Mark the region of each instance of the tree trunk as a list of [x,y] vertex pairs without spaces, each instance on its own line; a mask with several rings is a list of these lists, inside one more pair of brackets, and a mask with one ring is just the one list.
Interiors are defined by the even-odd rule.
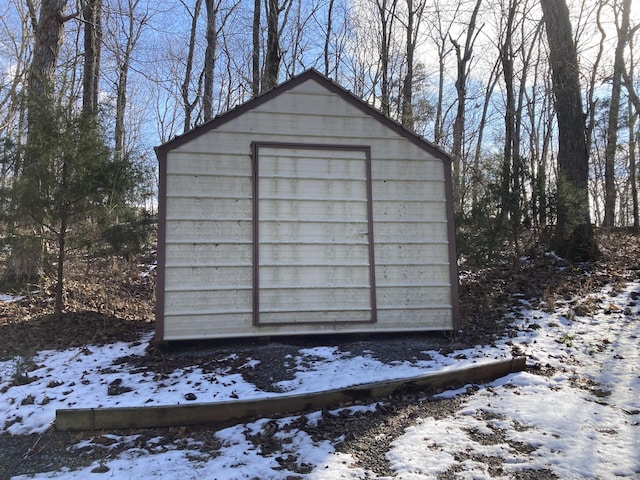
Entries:
[[261,79],[260,70],[260,28],[261,6],[260,0],[255,0],[254,5],[254,10],[252,30],[252,41],[253,45],[252,58],[252,92],[254,97],[260,94],[260,77]]
[[126,9],[121,7],[119,14],[122,22],[117,28],[125,35],[124,45],[116,45],[116,53],[115,51],[117,76],[116,89],[116,116],[114,130],[114,156],[116,160],[121,161],[126,158],[127,154],[125,145],[126,141],[125,115],[127,106],[128,98],[127,92],[129,71],[131,66],[131,59],[135,48],[144,28],[148,22],[148,14],[143,14],[137,17],[135,10],[139,3],[139,0],[130,0]]
[[333,12],[334,0],[329,0],[327,16],[327,26],[324,45],[324,72],[325,76],[329,76],[330,69],[329,54],[329,46],[331,38],[332,28],[332,16]]
[[[64,272],[66,257],[66,245],[68,225],[68,218],[67,203],[63,200],[58,206],[60,218],[60,224],[58,225],[57,242],[58,251],[57,258],[56,281],[55,292],[54,313],[57,318],[61,318],[64,308]],[[68,176],[67,160],[63,160],[60,181],[60,187],[62,191],[66,191]]]
[[388,3],[389,0],[376,0],[376,5],[381,27],[380,35],[379,58],[379,67],[381,76],[380,93],[380,109],[386,115],[390,115],[390,88],[389,69],[391,40],[397,0],[391,0],[391,4]]
[[426,5],[426,1],[420,1],[414,11],[414,4],[413,0],[406,0],[407,10],[406,39],[406,64],[407,64],[405,77],[403,81],[402,93],[401,116],[401,122],[404,127],[410,130],[414,130],[413,93],[414,71],[414,59],[420,25],[423,13]]
[[304,47],[302,44],[302,40],[304,35],[304,22],[302,19],[302,11],[301,2],[298,2],[295,14],[295,23],[291,35],[289,51],[287,52],[290,57],[289,64],[285,64],[285,70],[287,78],[296,75],[298,64],[304,65],[301,52],[303,51]]
[[[640,153],[640,132],[638,132],[634,138],[633,144],[634,150],[634,154],[630,156],[629,161],[633,161],[633,166],[631,169],[631,176],[633,183],[631,186],[631,193],[633,196],[633,231],[636,233],[640,233],[640,210],[638,206],[638,169],[636,161],[636,153]],[[638,147],[638,152],[635,152],[635,147]]]
[[444,136],[444,122],[443,105],[444,99],[445,67],[445,52],[444,45],[438,47],[439,52],[438,59],[438,91],[434,123],[433,141],[435,145],[440,145]]
[[564,0],[540,0],[543,12],[549,46],[549,57],[552,73],[558,129],[557,229],[554,241],[554,247],[558,253],[574,261],[586,261],[594,259],[598,252],[591,224],[588,197],[588,153],[586,147],[585,127],[576,48],[573,41],[571,24],[568,9]]
[[267,91],[277,86],[278,82],[280,62],[279,27],[279,17],[280,9],[278,0],[268,0],[267,23],[267,48],[265,58],[265,73],[263,81],[262,91]]
[[[539,224],[543,226],[547,226],[548,217],[547,182],[547,169],[552,133],[552,114],[551,112],[547,114],[547,126],[544,133],[541,152],[538,161],[538,172],[536,182],[538,197],[538,208]],[[547,93],[551,91],[551,88],[546,88]],[[549,104],[553,101],[549,98]]]
[[[27,151],[38,151],[38,144],[43,133],[43,125],[49,124],[44,116],[51,115],[50,107],[53,103],[55,70],[64,31],[64,11],[67,0],[42,0],[37,23],[35,19],[35,8],[31,0],[27,2],[34,27],[34,39],[33,54],[28,76],[27,95]],[[37,280],[43,275],[45,249],[40,234],[42,226],[32,224],[33,220],[21,217],[16,238],[16,243],[13,247],[3,275],[4,281],[16,284],[23,284]],[[38,166],[39,158],[35,157],[25,159],[16,175],[31,177],[36,185],[33,195],[40,196],[37,185]]]
[[607,131],[607,139],[605,151],[605,204],[604,227],[611,229],[615,224],[616,202],[615,165],[615,159],[617,148],[622,77],[625,67],[624,50],[627,44],[629,28],[629,20],[631,0],[624,0],[623,5],[621,25],[617,29],[617,42],[614,57],[614,65],[610,103],[609,110],[609,121]]
[[207,44],[205,52],[204,65],[204,85],[203,102],[204,122],[213,118],[213,85],[215,69],[215,60],[217,45],[217,31],[216,27],[217,19],[217,15],[220,4],[219,2],[216,4],[215,0],[205,0],[205,4],[207,13],[206,42]]
[[35,28],[34,48],[28,83],[28,94],[33,97],[43,99],[50,97],[53,91],[54,72],[63,37],[64,25],[64,18],[63,13],[66,6],[66,0],[42,0],[40,7],[39,19]]
[[[446,64],[446,58],[452,49],[447,47],[449,43],[451,29],[454,21],[449,21],[443,16],[448,9],[440,4],[438,0],[432,0],[433,19],[430,20],[434,26],[431,37],[436,45],[438,60],[438,89],[434,120],[433,141],[435,145],[442,145],[445,135],[444,126],[445,122],[444,95]],[[459,3],[452,17],[455,18],[459,10]]]
[[596,23],[600,36],[599,47],[591,70],[591,74],[587,91],[587,114],[586,137],[587,151],[591,151],[593,133],[596,123],[596,111],[597,101],[595,97],[596,90],[600,87],[599,72],[599,66],[604,50],[604,45],[606,37],[606,32],[601,23],[601,12],[606,2],[598,2],[598,8],[596,14]]
[[476,21],[478,13],[482,0],[477,0],[467,27],[467,32],[464,49],[451,37],[451,41],[456,51],[457,65],[457,77],[455,85],[457,96],[457,111],[453,129],[453,144],[451,153],[453,162],[454,208],[456,212],[462,211],[463,207],[461,198],[462,190],[461,168],[463,148],[463,139],[466,120],[466,98],[467,82],[469,63],[472,57],[474,41],[477,36],[476,28]]
[[55,291],[54,310],[54,314],[57,318],[61,318],[64,308],[64,271],[66,256],[66,225],[63,223],[60,228],[65,228],[58,233],[58,250],[57,263],[56,280]]
[[472,203],[471,208],[472,219],[475,224],[480,220],[480,216],[484,214],[480,206],[480,188],[484,178],[482,173],[481,162],[482,148],[485,129],[493,92],[497,83],[499,74],[497,72],[499,61],[497,61],[491,71],[486,87],[481,117],[479,122],[477,139],[473,161],[474,161],[471,182]]
[[98,100],[102,35],[102,0],[86,0],[82,10],[84,25],[84,58],[83,81],[83,113],[95,116],[98,112]]
[[629,146],[629,169],[630,173],[629,177],[629,181],[631,185],[631,194],[633,221],[633,231],[637,234],[640,230],[640,216],[638,200],[638,193],[636,155],[636,148],[639,134],[636,130],[636,122],[638,117],[633,111],[630,99],[628,102],[628,124]]
[[127,101],[127,90],[128,78],[129,60],[128,58],[118,67],[118,77],[116,91],[116,114],[114,130],[115,143],[114,154],[115,159],[119,161],[125,157],[125,113]]
[[[632,200],[633,214],[633,229],[636,234],[640,232],[640,214],[638,192],[638,188],[636,154],[636,147],[640,145],[640,131],[636,131],[636,122],[640,114],[640,101],[637,96],[633,87],[630,79],[634,78],[633,33],[635,29],[629,37],[630,52],[629,71],[627,77],[627,70],[623,71],[623,76],[628,93],[629,141],[629,164]],[[634,104],[636,107],[634,111]]]
[[506,104],[505,119],[505,136],[503,150],[501,181],[501,206],[499,218],[499,228],[503,227],[509,212],[511,216],[511,220],[514,228],[519,220],[515,218],[517,210],[516,206],[518,193],[510,187],[517,181],[516,162],[514,158],[514,144],[519,141],[515,136],[515,99],[513,53],[512,42],[515,13],[515,3],[510,0],[507,19],[505,36],[500,49],[500,57],[505,85]]
[[[546,115],[546,102],[547,94],[550,90],[545,87],[541,96],[537,93],[541,91],[538,79],[545,81],[546,75],[540,75],[540,71],[546,66],[541,60],[541,53],[539,37],[543,30],[543,23],[539,22],[535,30],[533,40],[530,45],[526,58],[527,71],[532,67],[533,88],[529,89],[526,81],[521,81],[518,108],[520,120],[518,131],[522,129],[522,118],[525,113],[530,126],[529,145],[529,174],[528,183],[531,197],[529,215],[531,227],[539,227],[542,210],[541,206],[544,202],[545,192],[540,187],[544,189],[545,181],[541,174],[544,170],[541,151],[543,150],[541,143],[545,141],[546,131],[545,125],[550,125],[551,123]],[[525,181],[522,185],[525,192]]]
[[413,82],[413,64],[414,60],[415,44],[413,40],[414,19],[413,0],[406,0],[407,8],[406,43],[406,74],[403,82],[402,95],[402,107],[401,122],[404,127],[412,131],[414,126],[413,115],[412,98],[413,90],[412,86]]
[[199,91],[197,92],[196,97],[192,102],[190,96],[193,66],[193,59],[196,46],[196,42],[198,19],[201,10],[202,0],[196,0],[193,14],[191,18],[191,24],[188,51],[186,61],[185,74],[181,88],[181,92],[184,111],[184,126],[183,131],[185,132],[191,129],[192,125],[192,117],[193,111],[199,99]]

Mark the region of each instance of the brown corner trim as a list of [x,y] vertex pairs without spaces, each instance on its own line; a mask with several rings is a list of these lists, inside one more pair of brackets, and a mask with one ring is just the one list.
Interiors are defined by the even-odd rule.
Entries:
[[167,222],[166,218],[167,162],[167,152],[156,149],[156,153],[158,161],[158,197],[157,244],[156,249],[157,253],[156,280],[155,329],[155,334],[154,341],[159,342],[164,341],[165,325],[164,310],[165,298],[165,276],[166,254],[166,226]]

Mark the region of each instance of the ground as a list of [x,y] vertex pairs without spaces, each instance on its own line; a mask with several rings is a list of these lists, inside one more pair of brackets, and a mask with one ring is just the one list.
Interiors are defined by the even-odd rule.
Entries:
[[[600,237],[604,258],[595,264],[570,266],[551,254],[535,248],[489,267],[461,269],[462,329],[455,335],[390,335],[365,338],[339,337],[278,338],[265,345],[249,341],[178,345],[168,349],[146,344],[153,327],[153,271],[151,254],[132,263],[121,260],[77,262],[69,277],[67,295],[68,313],[55,320],[46,285],[22,300],[0,303],[0,364],[13,369],[7,374],[0,370],[0,398],[9,399],[7,412],[28,412],[30,404],[44,411],[56,395],[69,402],[91,401],[81,386],[104,385],[98,393],[116,403],[141,390],[140,385],[149,379],[165,400],[190,394],[200,400],[210,394],[237,396],[298,391],[337,373],[367,371],[370,378],[512,355],[528,355],[529,371],[488,385],[472,385],[440,397],[417,392],[399,394],[384,401],[277,419],[264,419],[224,429],[206,426],[115,432],[61,433],[49,428],[46,420],[10,413],[0,432],[0,478],[43,472],[58,472],[54,478],[85,478],[87,471],[108,473],[116,478],[141,478],[121,463],[128,456],[155,457],[167,473],[167,455],[176,466],[184,455],[205,478],[279,478],[566,478],[606,478],[610,470],[587,469],[583,445],[567,437],[566,432],[578,428],[597,446],[601,436],[621,451],[637,453],[640,412],[626,391],[636,394],[637,382],[621,390],[625,381],[639,377],[637,351],[640,241],[630,234]],[[539,414],[542,402],[559,400],[581,408],[580,412],[566,411],[546,424]],[[640,474],[640,465],[614,459],[615,474],[626,479]],[[57,353],[33,355],[50,350],[67,352],[80,369],[71,370],[68,361],[57,370]],[[100,369],[94,377],[85,362],[100,357]],[[601,453],[590,452],[591,462],[612,452],[600,446]],[[601,372],[628,369],[621,378]],[[219,385],[212,387],[198,384],[206,378]],[[608,419],[591,426],[593,416]],[[147,478],[155,476],[147,464]],[[410,447],[426,442],[419,450]],[[332,476],[321,475],[324,467]]]

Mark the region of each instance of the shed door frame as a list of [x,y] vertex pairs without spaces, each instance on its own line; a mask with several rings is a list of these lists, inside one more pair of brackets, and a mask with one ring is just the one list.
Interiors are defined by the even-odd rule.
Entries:
[[[371,147],[364,145],[323,144],[285,142],[251,142],[253,215],[253,323],[254,327],[312,324],[316,325],[343,324],[369,324],[377,322],[375,267],[373,221],[372,177],[371,168]],[[260,228],[259,189],[259,161],[261,148],[280,149],[297,149],[327,151],[341,151],[360,152],[364,155],[366,176],[366,211],[369,272],[369,291],[370,313],[369,318],[358,320],[323,322],[318,321],[310,322],[301,321],[291,322],[270,322],[260,321]]]

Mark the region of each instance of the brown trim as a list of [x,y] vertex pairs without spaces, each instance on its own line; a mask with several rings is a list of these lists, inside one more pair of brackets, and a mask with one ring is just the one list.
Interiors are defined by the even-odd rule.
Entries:
[[253,278],[252,305],[252,322],[254,327],[259,325],[259,231],[259,204],[258,200],[259,196],[259,182],[258,167],[259,145],[257,142],[252,142],[250,147],[251,149],[252,175],[252,263]]
[[445,187],[446,207],[447,224],[448,246],[451,291],[452,321],[452,325],[454,332],[460,329],[461,325],[459,298],[459,275],[457,263],[456,234],[455,223],[454,200],[451,162],[443,162]]
[[371,323],[377,323],[377,293],[375,273],[375,245],[374,234],[373,211],[373,200],[372,169],[371,146],[365,147],[366,166],[367,188],[367,206],[368,228],[369,252],[370,278],[370,299],[372,316]]
[[451,162],[451,156],[422,137],[408,130],[396,121],[392,119],[314,69],[309,69],[265,93],[248,101],[184,134],[180,135],[156,148],[157,154],[164,153],[176,148],[225,123],[238,117],[287,91],[292,89],[309,80],[314,80],[349,103],[375,119],[435,157],[445,162]]
[[[359,324],[371,324],[377,322],[377,312],[376,291],[373,222],[371,152],[371,146],[336,144],[322,144],[287,142],[259,142],[253,141],[251,145],[252,169],[253,221],[253,327],[265,327],[295,325]],[[331,151],[355,151],[364,153],[365,159],[367,194],[368,251],[370,280],[370,295],[371,317],[367,320],[324,322],[260,322],[259,293],[260,289],[259,276],[259,188],[259,148],[320,150]]]
[[166,247],[166,209],[167,157],[168,151],[161,151],[156,148],[156,153],[158,160],[158,207],[157,250],[156,294],[155,315],[155,341],[159,342],[164,340],[165,323],[164,316],[165,287]]
[[[343,320],[341,321],[310,321],[288,322],[271,322],[269,323],[261,322],[256,325],[258,327],[267,327],[272,328],[274,327],[307,326],[315,325],[313,326],[323,327],[315,332],[307,332],[301,334],[304,335],[316,333],[320,334],[333,333],[342,333],[339,331],[327,330],[327,327],[331,327],[333,325],[371,325],[375,323],[371,320],[355,320],[347,321]],[[297,333],[288,332],[276,333],[270,333],[267,335],[296,335]],[[389,332],[386,330],[381,330],[381,332]],[[259,336],[259,334],[255,334],[254,336]]]

